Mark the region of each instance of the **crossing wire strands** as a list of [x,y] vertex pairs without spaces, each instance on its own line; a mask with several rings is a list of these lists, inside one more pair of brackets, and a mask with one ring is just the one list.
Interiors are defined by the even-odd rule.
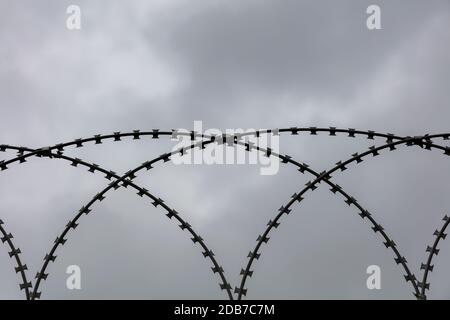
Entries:
[[[373,131],[364,131],[352,129],[320,128],[313,127],[307,128],[296,128],[260,130],[234,136],[209,137],[193,132],[189,134],[192,140],[198,137],[210,139],[173,152],[162,155],[128,172],[122,177],[117,176],[113,171],[108,171],[95,164],[90,164],[76,158],[71,158],[63,155],[64,149],[69,146],[83,147],[85,143],[93,141],[98,144],[107,139],[120,142],[122,137],[132,136],[134,141],[143,136],[150,135],[153,139],[157,139],[161,136],[170,136],[186,134],[175,130],[167,131],[153,130],[149,132],[141,132],[137,129],[131,133],[124,133],[116,132],[112,135],[96,135],[92,138],[74,140],[74,141],[34,150],[29,148],[1,145],[0,152],[9,149],[15,150],[19,153],[16,158],[0,162],[0,166],[2,170],[8,169],[8,165],[14,162],[24,163],[28,157],[35,156],[39,157],[58,158],[71,161],[73,166],[81,165],[88,167],[90,172],[101,171],[107,179],[115,178],[117,180],[108,185],[105,192],[98,193],[87,206],[82,207],[76,217],[77,220],[82,214],[88,214],[93,203],[104,199],[106,191],[120,187],[119,183],[124,187],[130,185],[138,190],[139,197],[145,195],[151,199],[154,206],[161,205],[167,212],[168,218],[179,217],[175,210],[169,208],[162,199],[157,198],[144,189],[130,182],[136,177],[136,173],[144,168],[148,170],[159,161],[168,162],[171,156],[176,153],[185,154],[188,150],[196,147],[203,148],[209,143],[233,143],[245,146],[246,151],[256,150],[261,151],[267,156],[277,156],[284,163],[289,163],[295,165],[301,173],[308,172],[314,175],[316,179],[308,183],[306,188],[298,194],[294,194],[293,199],[286,207],[282,206],[276,218],[268,222],[268,228],[264,234],[259,236],[257,248],[248,255],[250,259],[246,269],[241,270],[242,279],[240,288],[236,287],[235,292],[240,300],[248,291],[243,287],[247,278],[253,274],[250,267],[254,259],[260,256],[258,250],[262,243],[267,243],[270,239],[266,236],[270,230],[278,226],[281,215],[291,213],[289,207],[296,201],[300,202],[304,193],[309,190],[315,190],[321,181],[325,181],[332,187],[331,192],[343,194],[346,204],[356,206],[360,211],[361,218],[368,218],[373,225],[373,231],[381,233],[385,241],[385,246],[392,249],[396,255],[395,260],[397,264],[402,264],[407,274],[404,279],[413,283],[416,297],[423,298],[417,291],[420,284],[410,272],[406,264],[406,260],[398,251],[394,242],[387,235],[382,227],[375,221],[370,213],[359,205],[355,199],[344,192],[341,187],[330,182],[331,174],[338,169],[342,171],[347,169],[347,165],[353,162],[360,163],[363,157],[371,154],[376,157],[381,150],[388,148],[392,152],[397,145],[404,144],[408,146],[417,145],[428,150],[435,149],[444,150],[444,154],[449,155],[449,148],[440,146],[432,143],[432,139],[441,137],[445,140],[449,140],[449,134],[429,135],[414,137],[401,137],[390,134],[377,133]],[[328,132],[330,136],[334,136],[338,133],[345,133],[353,139],[356,135],[365,135],[369,139],[376,137],[384,137],[387,143],[379,148],[374,146],[362,154],[353,154],[351,159],[342,162],[338,162],[334,168],[319,174],[311,169],[305,164],[300,164],[287,155],[283,156],[275,154],[272,150],[255,147],[249,143],[243,143],[238,140],[246,135],[290,133],[297,136],[301,132],[306,132],[316,136],[318,132]],[[54,254],[57,247],[67,241],[64,237],[70,229],[75,229],[77,225],[75,219],[69,222],[61,236],[57,238],[51,252],[45,256],[43,268],[37,273],[35,289],[31,295],[31,299],[39,298],[41,293],[37,291],[41,280],[45,280],[49,274],[44,273],[48,264],[55,261],[56,257]],[[223,270],[212,257],[212,251],[207,248],[202,239],[194,232],[189,224],[183,220],[179,220],[181,229],[189,231],[194,237],[190,239],[195,243],[200,243],[204,250],[203,255],[212,259],[213,263],[212,271],[219,274],[223,282],[220,286],[222,290],[226,290],[229,298],[233,299],[230,291],[231,287],[226,280],[223,274]],[[24,281],[25,289],[29,289],[28,283]],[[51,153],[54,149],[58,153]]]

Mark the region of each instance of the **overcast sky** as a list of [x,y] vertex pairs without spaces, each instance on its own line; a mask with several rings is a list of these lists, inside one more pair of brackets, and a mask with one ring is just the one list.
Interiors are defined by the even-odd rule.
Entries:
[[[419,1],[316,1],[210,1],[165,0],[139,1],[0,1],[0,143],[36,148],[102,133],[181,128],[192,129],[194,120],[202,120],[204,128],[277,128],[323,126],[364,129],[407,135],[450,132],[450,2],[446,0]],[[48,269],[50,276],[41,286],[43,299],[116,298],[157,298],[225,299],[225,294],[200,251],[165,213],[133,190],[120,188],[94,207],[91,215],[81,218],[79,227],[68,235],[68,242],[57,251],[58,258]],[[302,298],[411,299],[412,287],[403,280],[403,270],[394,263],[393,255],[352,208],[322,185],[295,208],[261,249],[261,258],[253,265],[254,275],[247,283],[248,298]],[[187,220],[213,250],[233,287],[239,284],[239,273],[270,217],[313,177],[301,174],[291,165],[282,165],[277,175],[261,177],[258,166],[233,165],[211,166],[175,165],[169,162],[138,176],[136,182],[161,198]],[[420,263],[426,260],[426,246],[434,242],[433,231],[441,227],[444,214],[450,214],[450,158],[437,151],[425,151],[413,146],[369,159],[351,170],[336,173],[333,179],[377,218],[407,258],[412,271],[420,277]],[[109,183],[101,176],[59,160],[32,158],[26,164],[15,164],[0,174],[0,217],[20,248],[32,280],[54,240],[82,206]],[[280,150],[319,172],[331,168],[334,164],[385,140],[320,136],[280,136]],[[174,141],[145,139],[67,149],[67,154],[97,164],[121,174],[173,148]],[[430,298],[450,298],[450,243],[443,241],[432,272]],[[24,298],[4,243],[0,252],[0,298]],[[75,264],[82,268],[82,290],[66,290],[66,267]],[[81,6],[81,30],[66,29],[66,8],[72,3]],[[366,289],[366,267],[380,265],[382,290]],[[368,30],[366,8],[372,4],[380,5],[382,30]],[[1,161],[16,156],[12,151],[0,154]],[[439,144],[448,145],[448,141],[436,140]]]

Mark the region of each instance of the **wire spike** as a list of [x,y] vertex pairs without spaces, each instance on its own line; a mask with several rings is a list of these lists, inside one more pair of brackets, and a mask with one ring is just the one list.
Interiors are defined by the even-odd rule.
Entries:
[[329,135],[332,136],[336,136],[336,132],[337,128],[335,127],[329,127]]
[[363,162],[362,158],[360,157],[358,153],[354,153],[353,155],[352,153],[352,158],[353,156],[354,160],[356,160],[357,164]]
[[1,238],[2,243],[4,243],[9,240],[14,238],[12,234],[11,233],[7,233],[9,234],[3,235],[5,236]]
[[406,258],[405,257],[401,257],[399,258],[394,258],[394,259],[397,265],[398,264],[404,264],[402,263],[406,264],[407,262]]
[[266,236],[264,237],[263,237],[260,235],[258,236],[256,241],[261,242],[259,241],[266,243],[268,242],[270,238]]
[[271,226],[275,228],[276,228],[281,224],[279,223],[271,220],[270,219],[267,225],[267,226]]
[[247,290],[248,289],[241,289],[237,287],[235,287],[234,293],[237,294],[244,296],[246,296]]
[[152,132],[152,139],[158,139],[159,137],[159,130],[157,129],[153,129]]
[[41,292],[37,292],[35,293],[31,293],[31,298],[34,299],[40,299],[41,295]]
[[18,285],[20,286],[20,290],[24,290],[32,287],[32,286],[31,282],[25,282],[25,283]]
[[214,255],[213,251],[211,250],[207,251],[202,252],[202,253],[205,258],[209,257],[213,257]]
[[72,161],[72,165],[71,163],[72,166],[77,167],[78,164],[82,162],[82,160],[78,158],[74,158]]
[[157,199],[152,202],[152,203],[156,208],[158,205],[162,205],[164,202],[165,201],[160,198]]
[[190,224],[186,222],[182,222],[179,227],[183,230],[187,229],[185,228],[190,228],[191,226]]
[[253,273],[254,272],[249,270],[248,273],[246,270],[242,269],[241,270],[240,275],[244,275],[250,277],[252,277]]
[[57,237],[54,242],[55,244],[59,244],[58,243],[62,245],[63,245],[65,244],[67,240],[66,239]]
[[389,247],[394,248],[396,246],[395,242],[393,240],[389,240],[389,241],[384,242],[384,246],[385,244],[386,248],[391,248]]
[[10,258],[13,258],[11,257],[16,256],[22,253],[20,249],[21,248],[17,248],[15,249],[14,249],[9,252],[8,253]]
[[95,164],[91,164],[89,167],[89,170],[88,171],[92,173],[94,173],[96,169],[97,170],[99,167],[99,165],[98,165],[94,163]]
[[434,265],[430,265],[422,263],[421,266],[421,268],[419,269],[424,270],[428,270],[426,271],[432,272],[434,268]]
[[104,200],[105,198],[105,197],[102,193],[98,193],[95,197],[95,199],[99,200],[100,201]]
[[149,170],[153,168],[152,166],[152,162],[151,161],[147,161],[143,163],[142,166],[144,167],[148,170]]
[[211,268],[214,274],[215,273],[223,273],[224,271],[222,267],[220,266],[213,266],[215,267],[211,267]]
[[200,236],[196,235],[190,239],[192,240],[194,244],[198,242],[202,242],[203,240],[204,239]]
[[404,275],[405,280],[408,282],[415,282],[416,280],[416,279],[415,275],[411,274],[412,275]]
[[99,133],[98,135],[94,135],[95,143],[96,144],[102,144],[102,137]]
[[257,260],[259,259],[260,255],[261,254],[250,252],[249,253],[247,257],[249,258],[253,258]]
[[316,187],[314,182],[313,184],[311,181],[310,181],[308,181],[305,185],[311,189],[312,191],[316,189],[318,188]]
[[115,132],[113,133],[114,137],[114,141],[121,141],[121,133],[119,132]]
[[47,260],[54,262],[56,260],[57,256],[53,255],[46,254],[44,258],[44,261],[48,261]]
[[393,142],[394,136],[394,134],[390,133],[388,133],[387,136],[386,143],[388,143],[388,144]]
[[302,198],[300,194],[295,193],[290,197],[292,198],[299,202],[300,202],[305,199],[303,198]]
[[430,252],[435,255],[437,256],[440,250],[436,248],[435,249],[429,246],[427,246],[426,252]]
[[292,158],[291,156],[285,155],[284,156],[280,156],[282,160],[282,163],[288,163]]
[[79,211],[80,214],[85,213],[86,215],[92,211],[88,208],[83,206]]
[[369,217],[371,216],[370,212],[366,210],[364,210],[360,212],[359,215],[360,217],[364,219],[364,218]]
[[221,290],[230,290],[232,289],[231,285],[227,283],[228,284],[223,283],[219,283]]
[[369,146],[369,150],[373,151],[372,152],[372,154],[374,157],[379,155],[379,152],[377,151],[375,146],[371,146],[370,148]]
[[342,189],[339,185],[335,184],[337,185],[333,185],[333,186],[330,190],[333,194],[334,192],[334,194]]
[[425,283],[418,281],[417,282],[417,286],[420,288],[427,290],[429,290],[430,286],[430,284],[429,283]]
[[350,137],[355,138],[355,134],[356,130],[355,129],[349,128],[348,131],[348,137]]
[[49,274],[48,273],[44,273],[38,272],[35,277],[35,279],[41,279],[46,280]]
[[341,162],[343,161],[338,161],[336,164],[337,167],[340,168],[341,171],[345,171],[347,169],[346,166]]
[[382,226],[378,224],[374,223],[376,224],[372,227],[372,229],[375,233],[380,232],[384,230]]
[[170,220],[173,216],[177,216],[178,214],[178,212],[174,210],[170,209],[169,209],[167,214],[166,215]]
[[356,204],[357,202],[355,198],[351,197],[347,197],[347,199],[345,201],[349,206],[353,204]]
[[112,177],[116,176],[116,173],[114,171],[109,171],[106,175],[105,177],[107,180],[111,180]]
[[134,172],[130,170],[131,171],[126,172],[125,175],[127,177],[131,180],[135,179],[136,177],[135,173]]
[[77,228],[78,224],[76,222],[70,221],[69,222],[66,226],[67,228],[71,228],[75,230]]
[[22,272],[28,270],[26,263],[25,265],[22,265],[15,267],[15,272],[17,273]]
[[289,214],[291,211],[289,208],[282,206],[279,208],[279,212],[282,213],[286,213],[286,215],[290,215]]
[[8,169],[7,165],[6,165],[4,160],[0,161],[0,168],[3,172],[3,170],[7,170]]

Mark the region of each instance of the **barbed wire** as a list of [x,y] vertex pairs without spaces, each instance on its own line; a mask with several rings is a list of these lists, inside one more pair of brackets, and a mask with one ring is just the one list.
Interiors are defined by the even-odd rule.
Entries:
[[[58,237],[50,253],[45,256],[43,268],[36,276],[37,281],[33,294],[33,298],[39,298],[41,294],[37,290],[41,281],[46,279],[48,275],[45,270],[49,263],[55,260],[54,252],[59,245],[63,245],[67,239],[64,239],[65,234],[71,229],[69,223],[64,231],[62,236]],[[77,166],[79,164],[89,167],[89,171],[94,172],[96,169],[106,174],[106,178],[116,177],[114,172],[100,168],[98,165],[86,163],[79,159],[75,159],[68,157],[62,156],[62,151],[60,146],[58,149],[58,154],[53,154],[49,152],[49,148],[40,149],[36,156],[45,156],[65,159],[71,161],[73,166]],[[121,141],[118,132],[113,135],[100,136],[96,135],[94,138],[96,144],[100,144],[103,138],[107,139],[113,137],[114,137],[114,141]],[[17,150],[21,156],[25,150],[33,153],[33,150],[29,148],[3,145],[2,150],[9,149]],[[94,201],[89,202],[89,207],[96,201],[102,201],[105,195],[101,191],[100,196],[96,195],[93,199]],[[172,136],[179,134],[190,135],[192,138],[200,135],[194,132],[188,133],[174,133],[172,130]],[[75,140],[77,147],[80,147],[84,145],[79,141],[87,141],[90,139],[79,139]],[[229,285],[225,280],[224,283],[220,284],[220,287],[229,289]],[[223,137],[225,142],[226,140],[230,141],[237,142],[234,138],[230,139],[229,137]],[[81,213],[86,210],[91,210],[86,206],[82,206]],[[222,271],[224,270],[219,266],[216,266],[212,269]],[[24,157],[18,157],[21,164],[25,162]],[[156,138],[155,134],[158,130],[152,130],[152,137]],[[152,163],[165,158],[160,158],[158,159],[154,159]],[[133,138],[137,138],[136,131],[134,131]],[[212,143],[216,139],[210,137]],[[312,129],[311,134],[315,134],[313,127]],[[293,133],[296,134],[298,130],[294,129]],[[80,214],[75,217],[78,221]],[[201,143],[191,145],[193,147]],[[202,148],[204,148],[206,144],[202,144]],[[105,194],[110,188],[109,188],[105,190]],[[255,135],[259,136],[259,131]],[[63,239],[65,240],[58,241],[58,239]],[[349,132],[353,132],[351,128]],[[267,130],[267,132],[271,132],[271,130]],[[385,135],[389,137],[393,135]],[[175,154],[179,152],[179,151],[174,152]],[[251,132],[246,134],[252,134]],[[349,134],[351,137],[353,134]],[[125,133],[124,135],[129,135]]]
[[431,273],[434,269],[434,265],[431,264],[434,256],[437,256],[440,250],[437,247],[440,241],[446,238],[447,234],[444,232],[450,223],[450,219],[446,214],[443,219],[444,222],[440,230],[435,230],[433,235],[436,237],[434,242],[432,246],[427,246],[426,252],[428,252],[428,258],[426,263],[422,263],[420,269],[424,271],[422,281],[417,283],[421,289],[420,294],[416,297],[419,299],[427,299],[425,291],[430,289],[430,283],[427,283],[427,279],[430,271]]
[[[251,267],[254,261],[260,257],[259,249],[263,243],[267,243],[269,238],[268,236],[271,230],[278,227],[280,223],[280,218],[284,215],[288,215],[291,211],[290,207],[296,203],[301,202],[304,198],[304,194],[309,190],[314,191],[317,187],[316,185],[322,181],[326,182],[325,178],[329,179],[334,172],[338,170],[345,171],[348,165],[354,162],[358,164],[362,162],[364,157],[370,155],[377,156],[381,150],[389,148],[389,152],[395,150],[397,145],[406,144],[407,146],[418,145],[428,150],[432,149],[432,145],[429,141],[434,138],[446,136],[446,134],[438,134],[436,135],[427,135],[419,137],[410,137],[394,142],[390,138],[388,143],[378,147],[370,147],[369,150],[360,154],[356,153],[348,160],[337,162],[335,167],[327,171],[322,172],[316,179],[307,183],[305,188],[294,194],[289,202],[280,208],[278,214],[270,220],[267,227],[261,235],[257,239],[257,244],[253,250],[248,255],[249,260],[245,269],[241,270],[242,277],[240,287],[236,287],[234,292],[238,294],[238,300],[245,296],[247,292],[245,285],[247,278],[252,274]],[[346,198],[346,202],[349,206],[354,205],[361,211],[360,216],[369,220],[373,225],[372,230],[376,233],[380,233],[385,240],[384,245],[393,250],[395,255],[395,262],[402,265],[406,273],[405,280],[412,283],[416,295],[420,294],[415,276],[411,273],[407,265],[406,258],[400,254],[394,241],[389,238],[383,227],[374,220],[371,214],[358,203],[355,198],[351,197],[340,188],[332,187],[331,191],[340,193]],[[445,151],[444,155],[449,155],[447,147],[442,147]]]
[[[114,172],[108,171],[95,164],[90,164],[78,159],[76,159],[62,155],[52,154],[53,157],[73,162],[72,165],[76,165],[80,164],[88,168],[92,172],[99,171],[106,174],[105,178],[115,178],[118,180],[115,185],[111,184],[104,190],[95,196],[87,205],[83,206],[78,215],[66,227],[62,235],[59,236],[55,242],[54,247],[51,249],[50,254],[46,254],[45,263],[42,270],[36,275],[37,282],[33,294],[34,298],[39,298],[41,294],[37,291],[41,281],[47,279],[48,274],[44,273],[46,268],[50,262],[54,262],[55,258],[54,253],[59,245],[62,245],[68,240],[64,238],[71,227],[71,223],[76,223],[82,213],[91,213],[91,206],[97,201],[102,201],[105,197],[107,192],[113,188],[116,189],[118,182],[124,180],[125,186],[129,185],[134,187],[134,184],[130,182],[132,180],[125,180],[117,176]],[[231,288],[223,275],[224,282],[220,284],[220,288]],[[316,176],[320,175],[309,168],[305,169]],[[213,270],[219,270],[223,271],[222,267],[214,265]],[[135,179],[137,171],[131,170],[134,172],[131,178]],[[150,161],[155,164],[159,157]],[[274,153],[271,155],[273,156],[282,157]],[[141,195],[142,189],[138,190],[138,194]],[[159,199],[154,196],[153,195],[152,200]],[[266,152],[265,148],[258,151]],[[213,251],[208,249],[204,253]],[[246,145],[243,142],[239,144]],[[64,239],[62,242],[58,239]],[[201,143],[197,143],[198,146]],[[178,153],[179,151],[173,152]]]
[[[245,145],[247,151],[256,150],[264,152],[268,156],[277,156],[285,163],[295,164],[302,173],[306,171],[316,176],[316,180],[309,183],[315,190],[314,185],[323,180],[331,185],[333,193],[337,192],[343,195],[349,205],[354,204],[360,209],[362,218],[366,217],[374,224],[374,232],[380,232],[386,240],[385,245],[392,248],[396,254],[396,262],[403,265],[411,282],[415,284],[415,277],[409,271],[406,265],[406,260],[397,250],[393,241],[388,237],[379,224],[373,219],[368,211],[361,207],[354,198],[343,192],[342,188],[330,182],[327,178],[331,178],[331,171],[318,174],[307,165],[298,163],[287,156],[276,155],[270,148],[266,149],[255,147],[250,143],[242,143],[237,140],[246,135],[254,135],[258,138],[260,134],[286,132],[296,135],[300,132],[307,132],[314,136],[319,132],[328,132],[331,137],[339,133],[347,133],[349,138],[358,135],[366,135],[369,140],[378,137],[386,138],[389,143],[390,150],[394,150],[396,145],[401,143],[392,143],[392,140],[403,139],[407,145],[419,145],[429,150],[433,148],[443,150],[445,154],[449,155],[449,148],[433,144],[430,139],[442,137],[445,141],[449,139],[449,134],[429,135],[418,137],[401,137],[390,134],[377,133],[373,131],[365,131],[350,129],[322,128],[294,128],[262,130],[229,136],[223,134],[222,143]],[[140,188],[131,182],[137,172],[145,168],[150,169],[154,163],[161,161],[168,162],[171,156],[178,153],[182,155],[187,151],[198,146],[204,149],[207,144],[214,142],[219,137],[211,137],[210,141],[202,141],[198,143],[161,156],[145,163],[137,168],[129,171],[122,177],[117,176],[114,172],[105,170],[94,164],[90,164],[76,158],[71,158],[62,154],[65,147],[70,146],[82,147],[84,143],[92,141],[99,145],[105,139],[113,139],[120,142],[122,137],[131,136],[136,140],[142,135],[151,135],[154,139],[163,136],[191,135],[191,140],[200,136],[204,138],[209,136],[193,132],[187,133],[177,132],[176,130],[168,131],[153,130],[149,132],[141,132],[136,130],[131,133],[115,133],[111,135],[97,135],[92,138],[74,140],[74,141],[34,150],[29,148],[4,145],[0,145],[0,151],[11,149],[18,151],[19,156],[9,160],[0,162],[2,170],[6,170],[8,164],[19,161],[21,163],[25,162],[27,158],[32,156],[60,158],[71,161],[74,166],[80,164],[88,167],[91,172],[99,171],[106,174],[105,178],[116,178],[117,180],[108,186],[107,190],[119,188],[119,181],[125,186],[129,185]],[[32,295],[32,299],[40,297],[38,290],[40,281],[49,275],[44,273],[48,263],[55,260],[54,252],[59,245],[65,243],[64,235],[74,226],[69,223],[61,237],[58,237],[53,248],[46,257],[43,268],[37,275],[36,285]],[[369,154],[376,155],[382,148],[371,147],[368,153],[359,155],[355,154],[352,161],[339,162],[336,167],[343,171],[350,162],[361,162],[363,157]],[[156,207],[160,204],[168,212],[167,217],[174,210],[165,205],[162,200],[153,196],[146,191],[137,189],[140,196],[145,195],[151,199]],[[192,242],[199,242],[206,252],[211,252],[197,235],[193,234]],[[247,276],[251,275],[253,271],[241,269],[244,284]],[[229,291],[230,287],[221,273],[222,282],[221,288]],[[235,287],[239,299],[246,293],[246,289]],[[101,192],[94,197],[92,203],[103,200],[104,196]],[[180,221],[182,229],[189,229],[191,226],[184,221]],[[258,239],[258,244],[263,242],[267,243],[268,238],[261,235]],[[214,265],[213,272],[219,272],[224,270],[219,266]],[[77,215],[77,219],[84,213],[88,214],[83,207]],[[259,255],[256,249],[250,258],[251,260]],[[270,229],[278,223],[270,221]],[[289,208],[285,208],[280,214],[288,213]],[[57,154],[50,153],[53,149],[57,149]],[[25,150],[30,153],[24,155]],[[126,177],[130,178],[128,183]],[[183,228],[187,224],[189,227]]]
[[6,242],[10,250],[8,254],[10,258],[14,259],[18,266],[14,266],[15,273],[20,273],[22,283],[19,284],[20,290],[24,290],[27,301],[30,299],[30,288],[32,287],[32,283],[28,281],[25,270],[29,270],[28,269],[27,265],[22,263],[20,257],[21,252],[20,248],[16,247],[13,242],[13,237],[12,233],[6,231],[4,221],[0,219],[0,227],[1,239],[2,243]]

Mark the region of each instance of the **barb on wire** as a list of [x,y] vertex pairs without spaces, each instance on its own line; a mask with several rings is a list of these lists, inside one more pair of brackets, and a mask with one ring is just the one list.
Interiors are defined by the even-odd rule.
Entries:
[[[345,197],[347,204],[356,206],[361,212],[360,216],[368,219],[373,225],[372,229],[376,233],[380,233],[384,240],[385,246],[393,251],[395,255],[395,263],[401,264],[406,273],[405,280],[411,283],[414,289],[414,294],[419,294],[419,287],[414,274],[410,271],[405,257],[401,255],[394,243],[388,236],[381,225],[377,223],[371,215],[351,197],[343,191],[341,187],[338,187],[329,182],[325,177],[331,177],[332,173],[340,169],[342,171],[348,165],[354,162],[361,163],[363,158],[368,155],[379,154],[380,150],[388,149],[391,151],[395,150],[395,147],[402,144],[411,145],[417,145],[419,141],[424,141],[423,144],[425,144],[431,149],[432,147],[429,141],[433,138],[440,137],[447,137],[447,134],[427,135],[420,137],[407,137],[393,143],[394,136],[389,134],[387,139],[387,143],[378,147],[372,147],[367,151],[360,154],[353,154],[351,158],[345,161],[339,161],[336,166],[320,175],[314,180],[307,183],[306,187],[299,192],[295,194],[291,200],[283,207],[289,209],[296,201],[296,199],[303,199],[303,196],[307,191],[316,189],[316,184],[324,181],[330,185],[333,193],[338,192]],[[257,243],[253,251],[249,256],[249,260],[242,276],[240,286],[234,291],[238,292],[238,300],[242,299],[246,292],[245,285],[247,278],[247,273],[249,272],[257,254],[260,254],[259,250],[264,241],[262,239],[268,236],[273,227],[270,223],[265,230],[262,237]],[[278,223],[285,211],[279,213],[270,221]],[[306,166],[300,165],[303,170]],[[440,147],[439,149],[446,148]]]
[[[190,224],[180,217],[177,211],[171,208],[160,198],[155,197],[146,189],[140,187],[132,182],[136,175],[137,170],[130,170],[124,176],[119,176],[111,171],[102,168],[98,165],[90,164],[80,159],[76,159],[63,155],[52,154],[53,158],[63,159],[76,164],[89,168],[89,171],[94,173],[98,171],[106,174],[105,178],[115,178],[116,180],[111,183],[104,189],[98,193],[85,205],[81,208],[77,214],[66,226],[61,234],[56,239],[49,253],[45,256],[43,265],[40,270],[36,275],[36,282],[31,297],[38,300],[41,296],[41,292],[39,292],[39,287],[42,281],[47,279],[48,275],[46,270],[50,262],[54,262],[57,257],[55,254],[58,247],[64,245],[67,240],[66,236],[71,229],[75,229],[78,225],[78,221],[83,214],[87,215],[91,212],[91,208],[94,203],[104,200],[108,191],[112,189],[117,189],[121,182],[123,187],[131,186],[139,192],[136,194],[142,197],[145,196],[149,198],[154,206],[163,208],[166,212],[166,215],[170,220],[173,216],[180,224],[180,228],[190,233],[194,244],[199,244],[203,251],[202,253],[204,257],[209,259],[213,264],[212,269],[214,273],[218,273],[222,282],[218,284],[222,290],[226,290],[229,298],[233,299],[231,291],[231,286],[226,279],[223,269],[218,263],[214,256],[213,251],[207,247],[203,238],[194,231]],[[154,160],[154,163],[161,160],[165,163],[167,158],[170,158],[171,154],[164,154]],[[139,166],[139,171],[147,167],[147,162],[143,165]]]
[[0,240],[8,245],[10,251],[8,253],[9,257],[15,260],[16,264],[17,264],[14,268],[16,273],[20,273],[22,283],[19,284],[20,290],[24,290],[27,301],[30,299],[30,290],[32,287],[32,283],[27,280],[26,272],[28,269],[27,265],[22,263],[20,256],[21,250],[15,246],[12,239],[14,238],[13,235],[5,230],[4,221],[0,219],[0,232],[1,236]]
[[[308,128],[273,129],[256,131],[252,133],[245,133],[229,137],[222,135],[223,142],[231,145],[238,142],[238,139],[246,135],[254,135],[258,136],[262,133],[278,134],[282,132],[289,132],[293,135],[298,135],[299,132],[306,132],[315,136],[319,132],[328,132],[330,136],[334,136],[338,133],[347,133],[349,137],[353,138],[357,135],[366,135],[369,140],[375,137],[385,137],[390,150],[395,150],[396,143],[392,142],[396,140],[407,140],[406,145],[417,145],[428,150],[435,149],[444,150],[444,154],[449,155],[449,148],[433,144],[431,140],[440,136],[445,140],[449,140],[449,134],[431,135],[404,138],[390,134],[382,134],[371,131],[363,131],[352,129],[321,128],[312,127]],[[59,144],[34,150],[20,147],[16,158],[0,162],[0,169],[6,170],[9,164],[18,161],[23,164],[29,156],[47,157],[51,158],[56,157],[61,158],[65,147],[71,146],[82,147],[84,143],[92,141],[96,144],[100,144],[104,139],[112,139],[120,142],[122,137],[130,136],[134,140],[139,139],[143,135],[150,135],[154,139],[158,139],[161,135],[170,136],[181,134],[175,130],[168,132],[155,129],[150,132],[142,132],[135,130],[131,133],[124,133],[116,132],[112,135],[96,135],[92,138],[82,139],[77,139],[71,142]],[[340,187],[329,182],[332,171],[315,173],[316,179],[308,183],[307,189],[314,190],[322,180],[330,184],[332,193],[339,193],[343,195],[348,205],[354,205],[360,209],[362,218],[373,219],[368,211],[359,206],[356,200],[344,193]],[[126,187],[132,183],[128,182],[136,177],[135,173],[144,168],[148,170],[158,161],[168,162],[172,153],[167,153],[152,161],[148,161],[139,167],[126,173],[125,177],[129,179],[122,179],[122,186]],[[392,249],[396,254],[396,263],[406,266],[406,259],[399,255],[394,242],[387,237],[382,227],[373,220],[373,230],[382,234],[385,239],[385,246]],[[371,147],[368,152],[360,155],[355,153],[351,161],[339,162],[336,169],[345,170],[347,165],[353,162],[359,163],[363,161],[362,158],[368,154],[375,156],[379,155],[380,148]],[[295,163],[299,171],[312,173],[306,164],[299,164],[292,161],[290,156],[277,156],[285,163]],[[183,154],[193,147],[203,148],[209,143],[214,142],[215,137],[211,137],[209,141],[200,143],[190,147],[181,148],[177,153]],[[44,270],[49,261],[53,261],[57,258],[51,253],[46,256],[44,264]],[[280,208],[279,216],[289,214],[291,210],[288,206]],[[258,243],[267,243],[269,239],[266,234],[258,236]],[[246,294],[247,290],[241,287],[234,290],[240,297]],[[415,283],[415,276],[409,273],[406,267],[407,273],[405,280]],[[269,228],[276,228],[279,224],[278,219],[268,222]],[[100,167],[95,164],[89,164],[89,171],[94,173]],[[163,200],[149,197],[153,199],[153,206],[163,205]],[[64,237],[58,237],[55,243],[56,247],[65,243]],[[104,194],[100,193],[93,198],[94,202],[104,200]],[[242,269],[243,279],[252,275],[252,271]],[[75,219],[67,225],[68,229],[75,229],[77,225]],[[231,298],[230,291],[231,287],[225,282],[219,286],[227,290]],[[117,180],[108,185],[108,189],[120,187]],[[181,222],[180,228],[184,230],[191,228],[187,222]],[[194,235],[191,239],[195,243],[204,241],[201,237]],[[164,208],[168,211],[167,216],[170,218],[174,216],[179,217],[169,208]],[[260,254],[256,251],[248,255],[252,259],[258,259]],[[301,192],[293,197],[294,202],[303,200]],[[38,281],[47,277],[44,271],[37,274]],[[273,150],[268,148],[264,151],[267,157],[274,155]],[[110,179],[116,176],[114,172],[108,171],[105,178]],[[88,207],[83,207],[79,214],[91,212]],[[36,298],[40,296],[36,287],[31,298]],[[73,166],[77,166],[81,159],[71,159]],[[191,131],[191,140],[198,136],[206,137]],[[249,142],[245,146],[247,151],[252,150],[253,146]],[[141,197],[149,192],[145,189],[138,192]],[[212,251],[207,250],[203,253],[205,257],[211,256]],[[5,151],[9,147],[1,144],[0,151]],[[215,266],[213,270],[220,272],[221,268]],[[57,150],[57,155],[53,154],[51,150]],[[263,150],[256,146],[256,150]],[[29,152],[24,155],[24,151]]]
[[430,289],[430,283],[427,282],[428,277],[430,272],[434,271],[434,265],[432,265],[433,258],[438,255],[439,251],[437,247],[440,241],[445,239],[447,235],[445,232],[447,227],[450,223],[450,219],[446,214],[443,219],[444,222],[440,230],[435,230],[434,234],[435,240],[432,246],[427,246],[426,252],[428,252],[428,257],[426,263],[422,263],[420,269],[424,270],[422,278],[422,281],[418,283],[420,288],[421,288],[420,293],[416,296],[418,299],[427,300],[426,291]]
[[[55,150],[62,151],[67,147],[74,146],[77,148],[83,147],[87,143],[101,144],[105,140],[121,141],[122,138],[129,137],[135,140],[145,136],[149,136],[153,139],[158,139],[163,136],[168,137],[175,137],[179,135],[190,135],[192,140],[196,137],[204,137],[206,136],[193,131],[190,133],[180,132],[179,130],[161,131],[158,129],[152,129],[154,130],[142,132],[138,129],[131,132],[121,133],[117,132],[112,134],[100,135],[95,135],[89,138],[81,138],[47,147],[38,149],[23,155],[23,151],[31,151],[25,149],[16,157],[8,160],[0,161],[0,170],[6,170],[10,164],[18,161],[22,162],[32,156],[39,156],[43,149],[47,152]],[[342,129],[338,129],[334,127],[325,128],[311,127],[307,128],[301,127],[290,127],[291,128],[257,130],[250,132],[235,134],[234,137],[254,136],[258,137],[262,134],[271,134],[289,133],[293,136],[303,132],[313,135],[316,135],[321,132],[327,133],[331,136],[335,136],[339,133],[347,134],[348,137],[354,137],[358,135],[365,136],[369,139],[373,139],[377,137],[386,139],[387,143],[406,138],[389,133],[381,133],[369,130]],[[426,140],[423,144],[442,150],[448,155],[450,155],[450,148],[432,144],[430,140]],[[450,133],[438,135],[445,140],[449,140]],[[0,151],[8,145],[1,145]]]

